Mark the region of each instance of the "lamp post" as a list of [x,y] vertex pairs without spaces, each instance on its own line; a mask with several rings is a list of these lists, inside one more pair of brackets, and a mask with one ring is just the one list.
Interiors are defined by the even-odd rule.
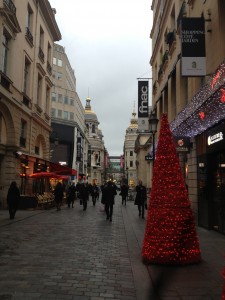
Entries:
[[158,120],[155,112],[151,111],[150,115],[149,120],[150,133],[152,134],[153,152],[153,164],[154,166],[155,154],[155,135],[157,131],[157,127],[159,120]]

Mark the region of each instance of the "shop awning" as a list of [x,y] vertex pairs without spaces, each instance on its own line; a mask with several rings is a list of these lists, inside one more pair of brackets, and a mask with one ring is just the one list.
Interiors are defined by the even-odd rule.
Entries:
[[53,172],[59,175],[75,176],[77,175],[77,171],[76,170],[71,168],[67,166],[65,166],[55,163],[50,162],[49,168],[50,172]]
[[60,179],[60,175],[57,174],[53,172],[38,172],[36,173],[30,174],[29,177],[32,178],[53,178]]
[[214,125],[225,119],[225,59],[223,62],[214,73],[206,84],[202,88],[193,98],[191,102],[178,114],[174,120],[170,125],[171,130],[173,135],[176,136],[193,137],[203,132]]

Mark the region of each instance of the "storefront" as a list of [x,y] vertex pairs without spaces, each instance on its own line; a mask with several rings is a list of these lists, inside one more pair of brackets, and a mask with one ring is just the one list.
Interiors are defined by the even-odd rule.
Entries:
[[191,185],[192,192],[190,196],[192,203],[197,205],[198,225],[225,234],[225,62],[224,60],[208,81],[197,94],[193,97],[191,102],[177,115],[175,119],[170,125],[171,130],[174,136],[189,137],[196,146],[196,149],[191,149],[190,153],[187,157],[187,166],[189,169],[189,162],[192,167],[190,180],[187,179]]
[[[197,138],[197,163],[198,185],[198,217],[199,225],[211,229],[216,230],[221,233],[225,234],[225,123],[221,122],[220,124],[209,130]],[[200,154],[202,150],[204,150],[204,154]]]

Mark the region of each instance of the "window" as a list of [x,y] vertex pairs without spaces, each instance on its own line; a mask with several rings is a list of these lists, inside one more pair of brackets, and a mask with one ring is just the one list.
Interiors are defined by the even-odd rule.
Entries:
[[52,101],[56,101],[56,93],[54,92],[52,92]]
[[130,167],[133,167],[133,161],[130,161]]
[[29,86],[30,74],[30,70],[31,66],[30,61],[26,58],[28,57],[25,57],[24,72],[24,81],[23,92],[27,95],[29,95]]
[[56,117],[56,109],[55,108],[51,108],[51,117]]
[[9,37],[8,33],[4,30],[3,35],[3,47],[2,54],[3,52],[2,61],[2,70],[6,75],[7,71],[8,58],[9,50]]
[[41,107],[42,91],[42,78],[40,74],[38,74],[38,78],[37,91],[37,103],[39,107]]
[[133,151],[130,151],[130,156],[133,156]]
[[57,65],[60,67],[62,67],[62,60],[60,59],[58,59],[58,61]]
[[70,120],[74,120],[74,113],[72,112],[70,112]]
[[58,117],[61,118],[62,118],[62,110],[58,110]]
[[58,94],[58,102],[61,103],[63,102],[63,99],[62,94]]
[[74,99],[71,98],[70,101],[70,105],[73,106],[74,106]]
[[50,88],[48,85],[46,88],[46,113],[49,114],[50,104]]
[[67,120],[68,120],[69,114],[69,112],[68,111],[64,111],[64,113],[63,118]]
[[20,146],[22,147],[26,147],[26,134],[27,124],[25,120],[21,119],[20,135]]
[[58,72],[57,73],[57,79],[60,80],[62,79],[62,73]]
[[57,63],[57,61],[55,57],[53,57],[53,64],[56,65]]
[[68,104],[69,101],[68,96],[65,96],[64,99],[64,104]]
[[33,45],[33,40],[32,29],[33,25],[32,27],[33,21],[33,12],[30,6],[28,5],[27,11],[26,22],[26,31],[25,36],[28,42],[32,45]]
[[95,125],[93,123],[92,128],[92,133],[95,133]]

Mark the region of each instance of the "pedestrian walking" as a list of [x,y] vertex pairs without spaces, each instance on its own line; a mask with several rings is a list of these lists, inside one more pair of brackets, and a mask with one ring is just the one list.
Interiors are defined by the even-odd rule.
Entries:
[[95,206],[97,198],[99,194],[99,190],[96,184],[94,183],[92,187],[91,188],[91,193],[93,205]]
[[145,205],[147,200],[147,191],[145,185],[144,187],[141,180],[139,180],[139,184],[137,185],[135,189],[136,189],[135,205],[137,205],[138,206],[139,216],[143,216],[141,217],[144,218]]
[[55,188],[54,193],[54,197],[56,205],[57,211],[61,210],[62,200],[63,202],[64,191],[63,184],[62,186],[61,182],[58,182]]
[[116,194],[117,194],[116,190],[111,181],[108,181],[107,185],[104,189],[105,208],[105,210],[107,215],[106,219],[111,221],[112,223],[113,210],[113,206],[115,201],[114,199]]
[[67,191],[67,198],[68,208],[69,206],[69,209],[72,204],[72,208],[73,208],[76,195],[76,188],[74,183],[72,183],[69,187]]
[[126,202],[128,195],[128,188],[129,190],[128,186],[128,184],[127,186],[124,182],[121,186],[121,190],[120,194],[122,198],[122,206],[124,202],[125,205],[126,207]]
[[15,217],[16,212],[18,208],[20,199],[20,192],[18,186],[17,188],[17,183],[14,181],[12,181],[10,186],[8,190],[7,197],[7,201],[9,212],[10,219],[14,219]]
[[89,199],[89,194],[90,190],[89,186],[87,182],[85,182],[81,184],[79,188],[80,199],[81,199],[83,207],[83,211],[86,211],[87,207],[87,202]]

